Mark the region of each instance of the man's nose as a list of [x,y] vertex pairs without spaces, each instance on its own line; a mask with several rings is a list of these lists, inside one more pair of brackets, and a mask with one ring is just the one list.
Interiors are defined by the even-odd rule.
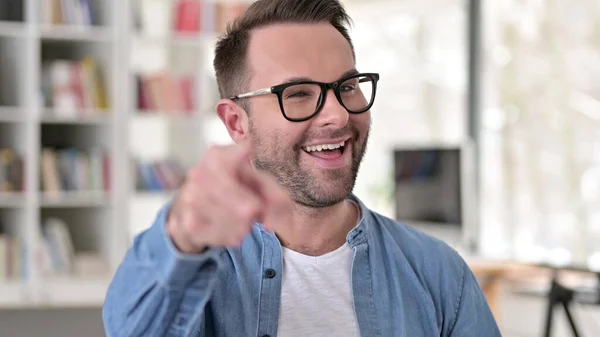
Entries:
[[345,126],[348,122],[349,118],[349,114],[347,110],[341,105],[336,96],[334,90],[327,90],[325,98],[324,96],[325,101],[321,110],[316,117],[318,123],[323,126],[332,125],[337,127],[341,127]]

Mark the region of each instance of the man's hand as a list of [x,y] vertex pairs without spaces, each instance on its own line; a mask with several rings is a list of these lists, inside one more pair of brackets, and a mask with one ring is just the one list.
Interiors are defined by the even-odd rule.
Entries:
[[168,218],[167,231],[177,248],[184,253],[200,253],[209,247],[238,247],[250,231],[254,222],[259,221],[272,229],[278,219],[289,210],[291,204],[287,193],[271,176],[253,169],[250,164],[251,151],[249,145],[234,145],[230,146],[215,146],[210,148],[199,163],[190,170],[177,198],[174,203]]

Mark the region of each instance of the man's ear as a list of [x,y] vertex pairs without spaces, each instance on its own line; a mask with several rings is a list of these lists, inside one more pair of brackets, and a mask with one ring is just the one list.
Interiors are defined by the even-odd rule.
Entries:
[[230,99],[223,99],[217,104],[216,109],[217,113],[223,123],[227,129],[230,136],[236,143],[240,143],[246,139],[248,135],[247,113]]

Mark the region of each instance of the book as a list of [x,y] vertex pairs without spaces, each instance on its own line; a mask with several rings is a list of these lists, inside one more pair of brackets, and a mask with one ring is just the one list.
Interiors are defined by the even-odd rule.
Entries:
[[26,260],[24,257],[24,246],[21,240],[13,236],[4,233],[0,233],[0,281],[22,280],[26,278],[26,268],[27,270]]
[[171,114],[180,114],[189,115],[193,114],[196,109],[194,99],[195,82],[192,76],[176,76],[163,72],[146,75],[136,75],[137,93],[137,106],[139,110],[143,112],[152,111],[162,111]]
[[152,192],[165,191],[172,191],[178,189],[184,181],[186,173],[182,166],[175,159],[164,159],[166,160],[153,161],[149,162],[143,161],[133,161],[133,172],[136,184],[135,188],[138,191],[148,191]]
[[94,8],[92,0],[39,0],[42,2],[41,11],[41,15],[42,23],[49,25],[64,25],[88,27],[95,24],[94,15]]
[[73,148],[56,149],[54,148],[43,148],[41,152],[40,164],[41,182],[41,189],[48,194],[57,196],[64,192],[70,191],[87,192],[109,191],[111,187],[110,178],[110,157],[104,152],[98,149],[94,149],[85,151]]
[[15,150],[8,148],[0,148],[0,192],[20,192],[24,190],[24,167],[22,158],[17,153]]
[[93,58],[89,57],[84,57],[81,61],[63,60],[55,60],[45,63],[42,68],[42,89],[46,106],[53,108],[55,114],[61,117],[68,117],[72,118],[83,117],[87,114],[92,114],[105,115],[107,111],[110,107],[107,96],[101,69]]
[[174,4],[175,8],[174,26],[174,30],[179,33],[195,33],[199,32],[201,28],[201,24],[202,2],[199,0],[179,0]]

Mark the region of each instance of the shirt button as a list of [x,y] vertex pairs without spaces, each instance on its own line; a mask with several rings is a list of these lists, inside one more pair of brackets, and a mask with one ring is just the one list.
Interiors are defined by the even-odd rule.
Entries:
[[[273,269],[267,269],[265,272],[265,276],[270,279],[274,278],[276,275],[276,271]],[[264,337],[267,335],[263,336]],[[269,337],[268,335],[267,337]]]

